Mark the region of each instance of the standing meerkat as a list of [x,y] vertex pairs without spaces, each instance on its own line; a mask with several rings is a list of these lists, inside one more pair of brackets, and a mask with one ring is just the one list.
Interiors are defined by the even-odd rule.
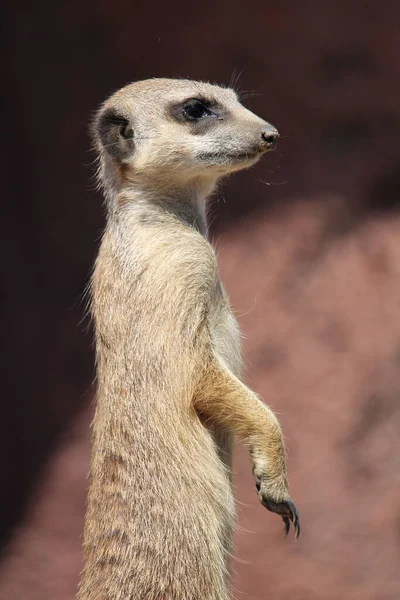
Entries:
[[284,447],[280,425],[272,411],[240,381],[241,363],[239,331],[218,273],[215,251],[207,239],[206,200],[221,177],[250,166],[275,145],[277,130],[242,106],[233,90],[187,80],[152,79],[128,85],[108,99],[98,112],[92,130],[100,161],[100,177],[107,203],[108,218],[92,281],[92,311],[95,325],[98,390],[93,429],[93,447],[84,544],[85,561],[78,593],[79,600],[227,600],[229,596],[229,560],[234,510],[230,468],[232,435],[243,441],[250,450],[258,495],[265,508],[282,516],[287,532],[293,521],[296,537],[300,531],[297,511],[288,494]]

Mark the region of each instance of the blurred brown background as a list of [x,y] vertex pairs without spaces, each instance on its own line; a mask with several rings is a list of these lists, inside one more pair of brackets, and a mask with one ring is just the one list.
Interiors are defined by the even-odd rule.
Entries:
[[282,136],[278,151],[251,170],[229,180],[214,202],[213,234],[219,250],[221,271],[245,336],[246,379],[280,414],[287,441],[292,494],[301,513],[303,532],[298,542],[283,537],[279,520],[259,506],[247,457],[239,450],[236,461],[239,522],[234,563],[235,598],[290,600],[394,600],[400,597],[400,125],[400,2],[394,1],[328,0],[174,3],[83,0],[70,2],[9,3],[2,14],[4,72],[1,248],[3,315],[3,386],[0,427],[1,532],[0,600],[72,600],[78,577],[88,462],[93,370],[91,339],[82,299],[103,225],[102,199],[94,190],[87,125],[96,107],[111,92],[129,81],[153,76],[186,77],[229,83],[238,79],[237,87],[248,94],[245,104],[278,127]]

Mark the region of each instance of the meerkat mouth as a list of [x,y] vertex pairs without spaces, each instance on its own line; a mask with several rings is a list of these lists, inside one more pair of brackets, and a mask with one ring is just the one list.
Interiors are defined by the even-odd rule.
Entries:
[[241,153],[228,155],[228,158],[232,160],[240,160],[238,161],[247,160],[252,160],[261,156],[262,153],[259,151],[252,151],[254,152]]
[[206,153],[202,154],[200,158],[206,162],[214,164],[219,164],[224,165],[228,163],[229,164],[233,162],[242,162],[251,161],[261,157],[264,151],[256,150],[246,152],[230,153]]

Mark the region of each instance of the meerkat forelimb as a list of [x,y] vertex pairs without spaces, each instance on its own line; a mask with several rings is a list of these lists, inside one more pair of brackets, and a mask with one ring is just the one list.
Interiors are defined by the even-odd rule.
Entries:
[[281,515],[285,525],[286,534],[290,529],[290,522],[293,522],[296,539],[300,532],[300,524],[297,509],[289,497],[285,461],[285,451],[283,443],[281,427],[277,418],[270,408],[264,403],[249,389],[225,366],[221,365],[209,365],[200,392],[195,395],[195,405],[200,415],[204,415],[211,422],[215,422],[231,431],[248,446],[253,463],[253,472],[256,482],[256,488],[261,502],[269,510]]

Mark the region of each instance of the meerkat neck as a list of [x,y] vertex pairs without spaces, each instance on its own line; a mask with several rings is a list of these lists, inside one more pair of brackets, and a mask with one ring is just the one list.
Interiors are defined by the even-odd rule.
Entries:
[[116,194],[108,203],[110,216],[118,212],[120,208],[133,209],[134,212],[138,211],[148,214],[150,219],[150,215],[168,215],[193,228],[199,231],[204,237],[208,237],[207,213],[207,201],[213,190],[215,183],[208,185],[194,185],[191,187],[186,187],[162,190],[139,186],[132,186]]
[[175,193],[159,199],[151,204],[159,210],[165,212],[176,218],[181,222],[199,231],[204,237],[208,237],[208,229],[206,211],[207,197],[199,193],[191,193],[186,190],[182,190],[181,193]]

